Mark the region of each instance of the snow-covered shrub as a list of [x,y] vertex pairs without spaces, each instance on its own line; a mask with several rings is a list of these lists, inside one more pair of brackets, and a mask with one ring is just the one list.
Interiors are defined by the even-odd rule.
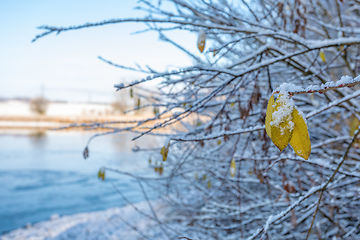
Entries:
[[[158,103],[151,105],[163,109],[153,118],[138,123],[139,127],[157,118],[158,123],[139,136],[176,123],[181,123],[182,130],[175,134],[167,134],[168,142],[164,144],[162,154],[166,161],[162,163],[160,180],[166,189],[166,200],[174,209],[172,219],[181,221],[185,227],[181,234],[168,230],[173,239],[180,237],[187,239],[332,239],[355,239],[359,236],[360,214],[360,165],[359,144],[356,140],[360,116],[358,81],[360,53],[360,2],[355,0],[313,0],[309,1],[293,0],[256,0],[252,1],[212,0],[170,0],[174,7],[165,6],[161,1],[139,1],[140,6],[150,13],[148,17],[137,19],[113,19],[106,21],[62,28],[45,26],[40,28],[45,31],[35,39],[50,34],[108,24],[132,22],[144,22],[150,30],[157,31],[162,39],[186,52],[194,61],[194,65],[171,72],[156,72],[151,69],[133,69],[148,72],[150,77],[128,85],[120,84],[114,87],[121,90],[155,79],[163,80],[159,87],[162,93]],[[311,152],[308,161],[299,156],[288,146],[281,153],[267,135],[265,129],[266,110],[270,96],[280,91],[279,86],[287,82],[291,88],[287,91],[296,107],[305,117],[311,143]],[[191,52],[181,45],[181,39],[173,40],[167,37],[167,31],[188,31],[199,35],[199,52]],[[149,181],[140,176],[138,181]]]

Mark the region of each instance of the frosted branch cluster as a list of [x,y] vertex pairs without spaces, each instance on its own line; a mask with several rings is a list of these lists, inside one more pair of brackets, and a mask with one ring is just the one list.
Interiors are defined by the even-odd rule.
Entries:
[[[359,239],[360,203],[359,177],[360,163],[360,144],[353,134],[360,121],[359,87],[360,62],[360,5],[359,1],[319,0],[306,1],[292,0],[283,1],[267,0],[243,1],[213,0],[179,0],[163,1],[143,1],[139,3],[140,8],[148,12],[149,16],[145,18],[117,19],[68,27],[40,26],[43,31],[34,40],[50,34],[112,24],[125,24],[129,22],[145,23],[148,31],[157,31],[162,39],[188,54],[194,61],[194,65],[172,72],[160,72],[144,67],[120,66],[103,57],[99,59],[116,67],[147,73],[150,77],[127,84],[121,82],[114,87],[118,90],[124,91],[148,81],[161,80],[158,95],[139,107],[160,109],[153,117],[124,128],[116,127],[116,122],[86,125],[108,128],[110,132],[133,131],[140,136],[147,134],[166,136],[170,144],[166,163],[161,161],[160,149],[168,143],[150,152],[154,169],[161,167],[163,171],[159,178],[145,179],[141,176],[131,176],[164,191],[164,201],[173,207],[172,221],[182,221],[184,228],[180,231],[166,231],[170,239],[182,237],[189,239],[305,239],[308,231],[310,239]],[[289,145],[280,153],[267,136],[264,127],[267,103],[272,93],[286,90],[294,103],[305,115],[313,149],[308,161],[296,157]],[[173,40],[166,34],[172,31],[187,31],[197,36],[200,32],[206,32],[206,42],[204,52],[194,52],[182,46],[182,39]],[[234,177],[230,176],[230,168],[234,174],[232,159],[236,165]],[[164,128],[171,131],[155,131]]]

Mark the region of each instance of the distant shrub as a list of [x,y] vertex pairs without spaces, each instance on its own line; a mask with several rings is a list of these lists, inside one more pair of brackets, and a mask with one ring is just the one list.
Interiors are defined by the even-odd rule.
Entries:
[[30,101],[30,107],[31,111],[37,114],[41,115],[45,115],[47,110],[48,105],[48,101],[45,98],[41,97],[36,97]]

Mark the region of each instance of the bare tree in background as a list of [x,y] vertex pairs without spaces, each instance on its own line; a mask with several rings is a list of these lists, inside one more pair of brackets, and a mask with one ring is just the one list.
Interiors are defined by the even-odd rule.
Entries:
[[47,110],[48,105],[48,101],[43,97],[37,97],[33,99],[31,99],[30,103],[30,107],[31,111],[37,114],[41,115],[45,115]]
[[129,98],[130,98],[129,94],[125,94],[127,93],[124,91],[120,92],[116,92],[115,99],[111,104],[113,112],[116,114],[124,114],[124,112],[132,107],[130,104]]
[[[358,133],[360,114],[358,82],[360,53],[360,2],[356,0],[284,0],[280,1],[270,0],[239,1],[223,0],[190,0],[146,1],[139,1],[139,8],[149,13],[146,18],[114,19],[68,27],[41,26],[43,33],[37,36],[34,40],[50,34],[117,23],[137,22],[145,23],[148,30],[158,32],[161,39],[184,51],[196,64],[173,72],[158,72],[152,69],[118,65],[104,58],[99,59],[117,67],[148,73],[149,77],[127,85],[119,84],[115,88],[122,90],[156,79],[163,80],[159,86],[162,94],[156,98],[158,102],[142,107],[161,107],[161,111],[152,119],[146,119],[133,128],[120,129],[112,128],[111,133],[132,129],[140,137],[144,134],[161,134],[153,131],[177,123],[187,130],[173,134],[165,134],[169,139],[161,151],[163,157],[161,178],[155,180],[158,187],[161,183],[166,189],[165,201],[173,208],[173,223],[181,221],[181,231],[175,230],[164,223],[162,233],[170,239],[184,238],[191,239],[360,239],[360,165]],[[289,146],[280,153],[267,135],[264,126],[268,100],[282,83],[290,83],[297,87],[289,92],[297,107],[304,113],[311,139],[312,151],[308,160],[298,157]],[[170,31],[186,31],[199,35],[199,49],[204,52],[191,52],[181,45],[181,39],[173,40],[166,35]],[[154,120],[161,121],[139,133],[138,128]],[[151,178],[132,175],[142,183],[151,183]],[[128,174],[115,169],[104,170]],[[151,220],[158,221],[155,213]]]

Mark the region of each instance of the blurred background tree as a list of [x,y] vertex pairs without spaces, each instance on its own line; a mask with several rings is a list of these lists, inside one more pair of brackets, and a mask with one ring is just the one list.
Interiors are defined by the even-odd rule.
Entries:
[[45,115],[47,110],[48,105],[48,101],[43,97],[37,97],[30,100],[30,108],[33,113],[40,115]]

